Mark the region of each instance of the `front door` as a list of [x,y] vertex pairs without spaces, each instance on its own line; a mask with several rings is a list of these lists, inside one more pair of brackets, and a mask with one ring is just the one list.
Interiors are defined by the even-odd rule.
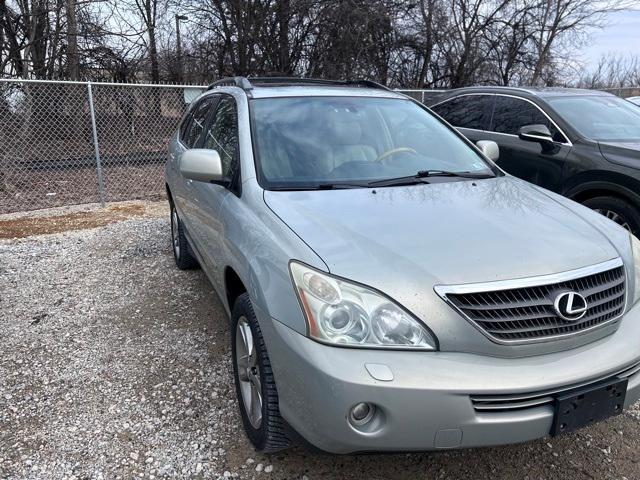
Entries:
[[486,131],[489,128],[494,98],[494,94],[465,94],[453,98],[432,107],[431,109],[456,128],[467,138],[474,143],[479,140],[486,139]]
[[209,267],[208,272],[215,287],[220,290],[222,275],[220,260],[223,256],[225,229],[221,209],[229,196],[237,195],[239,182],[239,153],[237,108],[235,100],[231,95],[221,94],[214,114],[205,129],[199,148],[211,149],[217,151],[221,159],[223,176],[229,185],[221,185],[202,182],[192,182],[199,222],[198,229],[198,249]]
[[[205,127],[213,111],[217,100],[216,96],[209,95],[202,99],[190,109],[189,115],[185,120],[185,124],[180,128],[179,137],[175,143],[172,152],[171,161],[173,168],[178,171],[182,155],[187,149],[197,148],[202,141]],[[194,185],[199,183],[181,176],[181,181],[176,183],[173,189],[172,194],[182,221],[189,237],[193,242],[197,243],[199,219],[194,189]]]
[[[535,105],[524,99],[508,96],[496,95],[494,109],[490,127],[488,132],[484,132],[483,139],[496,141],[500,148],[500,156],[497,164],[506,171],[513,175],[553,191],[560,192],[562,183],[564,163],[571,148],[570,143],[554,123]],[[518,136],[519,129],[524,125],[543,124],[548,127],[554,140],[554,148],[545,148],[539,143],[521,140]]]

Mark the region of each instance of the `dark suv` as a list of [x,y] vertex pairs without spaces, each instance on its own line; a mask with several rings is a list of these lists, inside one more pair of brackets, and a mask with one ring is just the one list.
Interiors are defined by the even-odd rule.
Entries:
[[454,90],[432,102],[430,108],[458,129],[472,141],[493,140],[500,146],[500,157],[497,163],[507,172],[548,189],[560,193],[601,213],[639,236],[640,232],[640,109],[622,99],[604,92],[577,89],[555,88],[470,87]]

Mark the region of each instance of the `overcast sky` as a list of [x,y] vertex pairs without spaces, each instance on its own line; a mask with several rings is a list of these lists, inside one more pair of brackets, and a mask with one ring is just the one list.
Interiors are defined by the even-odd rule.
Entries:
[[594,66],[602,55],[611,53],[624,54],[635,54],[640,55],[640,10],[617,12],[609,15],[610,24],[605,29],[595,31],[582,51],[583,57],[587,64],[587,68]]

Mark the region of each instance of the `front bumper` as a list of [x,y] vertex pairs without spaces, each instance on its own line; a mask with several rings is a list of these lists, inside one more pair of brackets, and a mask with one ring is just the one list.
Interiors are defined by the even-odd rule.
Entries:
[[[514,410],[490,412],[476,411],[471,396],[525,394],[560,390],[614,376],[640,361],[640,304],[623,317],[616,333],[589,345],[558,353],[522,358],[501,358],[462,353],[370,350],[325,346],[297,333],[276,320],[261,321],[278,388],[280,410],[283,417],[306,441],[327,452],[346,453],[365,451],[407,451],[499,445],[526,441],[549,435],[554,415],[552,403]],[[353,427],[348,420],[349,408],[360,402],[372,402],[378,407],[378,416],[366,427]],[[625,408],[640,399],[640,371],[629,376]],[[377,380],[368,370],[381,377],[370,364],[387,366],[394,378],[389,381]]]

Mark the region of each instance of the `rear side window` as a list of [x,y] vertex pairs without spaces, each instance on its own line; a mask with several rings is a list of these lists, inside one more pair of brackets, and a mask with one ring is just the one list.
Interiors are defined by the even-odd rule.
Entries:
[[493,99],[493,95],[463,95],[447,101],[433,107],[431,109],[452,125],[456,127],[480,130],[487,130],[489,125]]
[[547,118],[538,107],[524,100],[518,98],[502,96],[496,96],[496,100],[491,130],[498,133],[517,135],[520,128],[527,125],[540,124],[546,125],[549,129],[554,140],[560,142],[566,142],[565,138],[558,130],[554,123]]
[[206,98],[193,107],[193,112],[190,116],[191,118],[189,122],[185,121],[186,125],[184,129],[184,133],[181,137],[182,142],[186,145],[187,148],[194,148],[198,140],[204,129],[207,117],[213,102],[213,98]]

